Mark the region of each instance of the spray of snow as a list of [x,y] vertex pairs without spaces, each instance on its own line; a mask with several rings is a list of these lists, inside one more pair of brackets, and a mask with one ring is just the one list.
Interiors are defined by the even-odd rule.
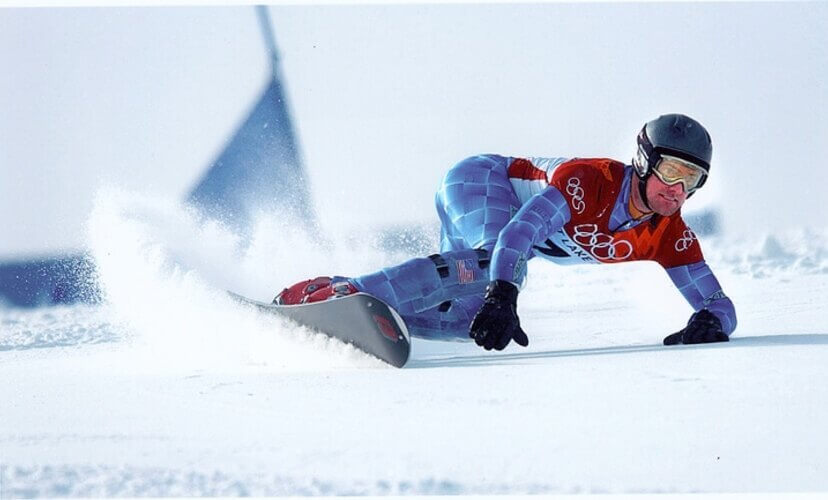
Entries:
[[268,300],[283,287],[299,280],[344,269],[361,272],[386,263],[388,257],[370,246],[330,234],[324,244],[274,217],[263,215],[257,218],[250,237],[245,240],[215,220],[203,219],[189,209],[169,200],[107,187],[100,191],[88,224],[89,245],[97,267],[98,279],[107,307],[129,341],[133,365],[154,372],[164,368],[176,370],[211,369],[299,370],[381,366],[377,361],[346,345],[271,316],[259,313],[230,299],[224,290],[233,290],[260,300]]

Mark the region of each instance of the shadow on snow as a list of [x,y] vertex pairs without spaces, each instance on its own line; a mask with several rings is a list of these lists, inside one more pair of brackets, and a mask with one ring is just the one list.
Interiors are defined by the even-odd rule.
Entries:
[[498,354],[491,354],[483,352],[476,356],[454,356],[417,359],[411,359],[405,368],[423,368],[453,366],[463,366],[492,365],[550,358],[621,354],[628,353],[664,351],[681,351],[703,349],[724,349],[754,347],[764,347],[780,345],[828,345],[828,334],[798,334],[794,335],[778,335],[743,337],[735,337],[726,343],[668,346],[659,344],[621,346],[613,346],[593,348]]

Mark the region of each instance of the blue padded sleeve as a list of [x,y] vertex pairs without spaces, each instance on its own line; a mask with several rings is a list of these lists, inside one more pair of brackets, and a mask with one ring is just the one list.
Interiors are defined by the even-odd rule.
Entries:
[[702,262],[665,269],[673,282],[696,312],[706,307],[720,319],[724,331],[728,336],[736,329],[737,321],[734,304],[724,293],[719,283],[706,263]]
[[529,199],[504,228],[500,232],[492,256],[490,280],[504,280],[520,286],[526,275],[526,263],[532,255],[532,246],[544,241],[553,233],[565,225],[572,217],[567,201],[556,187],[549,186]]

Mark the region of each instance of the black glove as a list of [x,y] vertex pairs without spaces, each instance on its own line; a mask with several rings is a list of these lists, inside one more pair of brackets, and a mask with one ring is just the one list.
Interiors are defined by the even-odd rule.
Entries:
[[517,287],[508,281],[500,280],[494,280],[487,286],[484,302],[472,321],[470,328],[470,336],[478,346],[482,346],[487,350],[503,350],[513,338],[519,344],[525,347],[528,345],[528,337],[522,329],[516,311],[516,303],[518,292]]
[[689,344],[693,344],[719,342],[725,342],[729,341],[729,337],[723,332],[721,321],[711,312],[707,309],[702,309],[691,316],[686,327],[678,332],[667,336],[664,340],[664,345]]

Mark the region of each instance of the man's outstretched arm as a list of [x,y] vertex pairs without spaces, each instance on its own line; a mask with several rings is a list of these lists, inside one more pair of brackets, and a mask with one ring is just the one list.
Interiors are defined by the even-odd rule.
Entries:
[[737,323],[735,308],[732,302],[724,293],[721,286],[710,268],[704,261],[700,262],[666,269],[670,278],[691,306],[696,311],[691,317],[686,327],[682,330],[665,338],[665,344],[685,344],[724,341],[728,340],[731,333],[735,330]]

